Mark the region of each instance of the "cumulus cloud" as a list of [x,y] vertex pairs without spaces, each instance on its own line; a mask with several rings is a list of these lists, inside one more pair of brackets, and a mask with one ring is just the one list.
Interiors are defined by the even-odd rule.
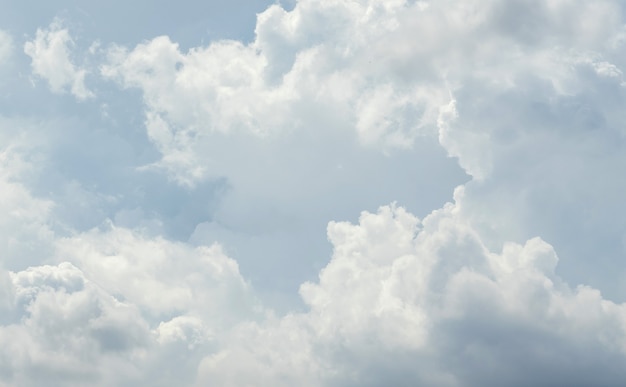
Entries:
[[27,386],[51,382],[61,385],[132,385],[137,383],[154,385],[189,384],[202,357],[215,351],[217,338],[233,324],[243,321],[255,321],[263,316],[263,311],[248,285],[240,276],[236,262],[225,256],[218,245],[193,248],[184,244],[142,237],[139,232],[114,227],[108,230],[95,230],[65,238],[57,237],[52,255],[46,260],[59,263],[32,266],[19,270],[0,272],[0,307],[3,313],[0,337],[4,350],[0,359],[0,381]]
[[71,50],[74,43],[68,29],[64,27],[61,19],[56,19],[45,29],[38,29],[34,39],[25,43],[24,52],[31,57],[32,72],[37,76],[47,81],[52,92],[57,93],[64,93],[69,92],[81,101],[94,96],[85,84],[86,69],[74,65],[71,56]]
[[145,235],[143,231],[103,224],[101,228],[80,232],[57,227],[52,201],[36,197],[22,182],[35,166],[24,160],[26,150],[17,139],[4,137],[3,144],[11,144],[1,154],[0,182],[3,198],[1,207],[2,263],[0,267],[0,341],[4,350],[0,356],[0,384],[32,386],[48,383],[59,385],[167,385],[192,383],[197,366],[203,357],[217,349],[216,338],[240,321],[258,321],[265,314],[249,284],[240,275],[237,263],[225,255],[220,245],[196,246]]
[[[618,47],[609,47],[607,42],[618,42],[621,30],[618,6],[613,2],[489,2],[385,2],[367,1],[349,3],[300,1],[289,13],[276,4],[259,15],[256,29],[257,39],[247,46],[235,41],[222,41],[184,53],[166,37],[159,37],[130,51],[122,47],[110,49],[109,64],[102,68],[102,73],[126,86],[142,89],[147,108],[147,128],[150,136],[164,154],[164,164],[176,166],[201,155],[190,146],[208,133],[241,130],[261,134],[300,126],[298,105],[311,103],[319,111],[328,112],[327,104],[347,114],[362,143],[385,147],[408,147],[417,135],[440,132],[441,142],[469,173],[478,178],[487,176],[492,169],[490,131],[486,126],[471,127],[460,122],[464,129],[456,131],[443,116],[450,118],[450,104],[470,85],[485,81],[481,96],[504,91],[528,80],[553,84],[556,95],[575,93],[581,85],[573,68],[589,62],[595,70],[619,78],[619,68],[607,59],[619,59]],[[202,174],[195,171],[189,178],[199,178]],[[579,10],[584,8],[584,21]]]
[[[340,116],[339,129],[347,125],[356,127],[360,141],[367,145],[380,148],[409,147],[416,136],[424,134],[424,127],[436,121],[438,102],[448,101],[448,94],[426,86],[393,87],[403,81],[375,61],[379,53],[370,50],[369,41],[397,28],[384,12],[400,13],[402,9],[401,3],[385,6],[374,15],[368,15],[368,4],[319,3],[302,2],[290,13],[275,5],[259,15],[256,31],[257,39],[248,46],[236,41],[221,41],[183,53],[168,37],[158,37],[129,51],[122,46],[109,49],[109,63],[101,68],[102,74],[128,88],[138,88],[142,90],[146,107],[146,126],[148,134],[163,154],[162,165],[185,184],[207,176],[198,166],[206,163],[206,157],[201,149],[212,140],[207,139],[214,133],[244,132],[259,136],[278,135],[295,131],[319,129],[305,119],[315,110],[315,115]],[[322,28],[330,22],[337,31]]]
[[266,90],[260,77],[264,60],[256,54],[255,49],[233,41],[216,43],[207,48],[197,48],[184,55],[168,37],[158,37],[147,43],[139,45],[130,53],[122,47],[111,49],[109,53],[111,64],[102,68],[104,76],[120,80],[125,87],[139,87],[143,89],[147,108],[145,125],[149,136],[163,155],[162,164],[173,172],[177,179],[189,185],[207,175],[201,159],[194,151],[198,146],[198,140],[204,138],[207,131],[227,132],[239,128],[259,134],[269,130],[284,120],[280,107],[289,98],[279,90]]
[[[168,156],[204,167],[202,146],[213,133],[242,131],[264,136],[310,130],[302,119],[303,105],[320,114],[344,119],[335,121],[336,128],[352,129],[361,144],[392,152],[399,147],[409,147],[419,135],[434,136],[474,180],[456,193],[460,203],[441,210],[446,233],[417,233],[434,252],[421,245],[425,263],[406,269],[417,281],[399,285],[406,293],[397,300],[368,284],[395,283],[393,267],[376,265],[364,257],[398,257],[411,252],[396,253],[397,235],[384,234],[381,253],[355,251],[355,260],[340,259],[333,225],[329,236],[335,244],[335,257],[322,273],[319,285],[304,285],[301,292],[312,312],[277,320],[267,327],[246,325],[235,337],[242,345],[205,360],[203,370],[208,380],[227,385],[239,385],[262,379],[267,385],[309,380],[313,384],[379,384],[398,374],[409,380],[439,385],[483,385],[491,373],[500,384],[524,384],[527,377],[520,369],[540,369],[538,384],[573,383],[593,374],[607,374],[606,385],[617,384],[621,376],[616,365],[623,360],[623,346],[596,336],[584,343],[578,337],[589,337],[574,311],[585,305],[599,312],[586,327],[620,326],[622,306],[603,299],[596,289],[575,286],[584,278],[567,267],[592,267],[591,256],[611,256],[602,262],[615,265],[624,249],[598,244],[608,236],[604,224],[612,224],[611,244],[621,243],[624,225],[609,213],[617,205],[610,192],[622,192],[623,108],[622,50],[623,21],[619,4],[611,1],[517,2],[323,2],[301,1],[289,12],[276,5],[259,15],[256,40],[246,47],[237,42],[220,42],[184,53],[166,38],[159,38],[131,50],[115,49],[102,72],[125,86],[142,89],[148,120],[148,132],[163,154],[163,163],[172,166]],[[385,362],[379,348],[389,348],[392,359],[427,359],[424,370]],[[197,63],[222,63],[220,69],[237,69],[238,78],[199,73]],[[536,233],[567,246],[557,269],[555,252]],[[317,360],[310,362],[284,355],[296,351],[291,342]],[[562,232],[562,224],[568,211],[581,219]],[[187,75],[193,73],[200,86],[188,92]],[[283,352],[266,350],[275,339],[288,348]],[[618,291],[597,281],[593,282],[619,300]],[[390,311],[374,302],[380,298],[398,306]],[[621,328],[605,333],[624,342]],[[606,265],[595,265],[598,278],[606,276]],[[511,339],[516,336],[531,338],[527,347]],[[577,363],[589,364],[589,373],[575,370]],[[173,167],[169,171],[177,176],[189,169]],[[549,349],[539,345],[547,337],[554,341]],[[364,235],[363,241],[377,240],[377,232]],[[554,273],[560,269],[569,275],[566,282]],[[167,83],[149,77],[156,70]],[[517,358],[541,360],[515,364]],[[607,363],[592,360],[601,352]],[[204,177],[199,173],[184,177],[191,180]],[[489,365],[478,364],[483,353]],[[293,332],[278,340],[280,332]],[[236,97],[247,92],[252,99]],[[375,375],[359,372],[374,369]]]
[[434,212],[421,221],[398,206],[384,206],[376,213],[363,213],[358,224],[330,222],[327,234],[334,247],[333,259],[320,273],[319,282],[302,284],[300,292],[311,311],[267,321],[266,325],[244,324],[236,329],[222,351],[205,359],[200,368],[201,382],[230,386],[261,384],[287,386],[295,383],[314,386],[409,385],[421,384],[443,386],[552,385],[619,385],[625,376],[621,366],[626,356],[626,306],[604,300],[597,290],[584,286],[569,288],[554,272],[558,259],[552,247],[538,237],[521,244],[507,243],[500,252],[490,251],[483,242],[483,237],[464,220],[461,214],[462,203],[456,202]]
[[69,263],[62,263],[56,266],[38,266],[12,274],[17,312],[21,318],[13,324],[1,327],[3,347],[10,349],[2,360],[5,380],[15,384],[28,385],[37,384],[49,379],[73,383],[86,383],[100,373],[100,361],[117,363],[119,371],[126,372],[121,355],[108,359],[95,356],[98,352],[126,354],[147,344],[150,332],[135,308],[119,302],[85,279],[80,270]]
[[[106,233],[93,230],[77,236],[58,240],[57,254],[81,267],[90,278],[108,291],[140,307],[147,313],[157,316],[168,316],[179,313],[191,313],[192,310],[208,322],[213,319],[212,325],[231,323],[232,317],[243,318],[254,308],[254,299],[248,292],[247,285],[240,276],[237,263],[223,253],[219,245],[191,248],[186,244],[170,242],[160,238],[143,238],[135,232],[122,228],[114,227]],[[224,314],[224,310],[230,310],[229,314]]]
[[[345,386],[420,385],[467,387],[480,386],[621,385],[626,378],[626,307],[623,297],[625,223],[622,218],[624,155],[624,8],[619,2],[606,0],[486,1],[300,1],[289,12],[276,4],[258,15],[254,42],[218,41],[185,51],[168,36],[160,36],[131,48],[111,44],[99,73],[123,88],[141,90],[145,134],[159,153],[159,161],[141,168],[125,165],[131,180],[153,168],[162,169],[188,192],[197,192],[200,183],[223,177],[226,195],[210,212],[208,201],[189,194],[204,217],[193,217],[189,232],[175,241],[140,220],[151,207],[119,208],[113,218],[87,230],[69,222],[53,228],[56,202],[31,192],[23,177],[32,167],[14,140],[0,137],[0,231],[6,244],[0,278],[0,381],[11,384],[108,385]],[[278,313],[257,301],[264,289],[253,289],[232,257],[247,251],[270,282],[279,282],[315,265],[304,261],[317,226],[330,220],[326,232],[334,252],[315,280],[306,281],[298,288],[305,310]],[[58,21],[25,44],[35,74],[47,80],[53,92],[70,92],[82,100],[92,95],[83,82],[87,71],[71,61],[72,38]],[[351,211],[391,196],[426,202],[422,220],[398,203],[363,212],[357,222],[340,221]],[[461,184],[433,148],[454,158],[472,180],[457,187],[449,203],[440,205],[452,192],[427,197],[435,185]],[[88,188],[76,182],[61,200],[99,197],[97,180]],[[273,253],[295,256],[286,264],[272,266]],[[268,239],[285,249],[262,255]],[[130,189],[113,200],[133,195]]]
[[332,386],[424,383],[445,386],[589,384],[618,385],[624,377],[622,366],[626,353],[626,307],[603,299],[599,291],[587,286],[570,287],[554,273],[559,258],[551,246],[539,238],[504,245],[501,251],[489,250],[485,238],[464,216],[464,198],[460,187],[455,200],[421,220],[396,205],[381,207],[377,213],[362,213],[358,223],[330,222],[327,233],[335,253],[316,281],[303,284],[300,291],[309,311],[278,317],[262,314],[233,260],[225,257],[218,246],[199,248],[141,236],[138,232],[125,229],[96,230],[57,240],[56,263],[3,273],[4,323],[0,329],[3,348],[12,348],[11,356],[2,357],[2,380],[21,385],[36,385],[45,379],[63,384],[130,385],[134,383],[194,383],[197,366],[199,385],[209,383],[227,386],[254,385],[291,385]]
[[[499,241],[522,241],[540,233],[564,252],[564,269],[575,282],[590,280],[617,299],[622,289],[602,285],[600,269],[590,264],[580,271],[570,267],[569,262],[587,261],[599,244],[604,264],[612,265],[623,251],[622,241],[626,224],[609,215],[616,201],[612,194],[624,189],[619,175],[625,164],[623,149],[624,54],[623,10],[617,1],[599,1],[376,2],[299,1],[290,12],[275,4],[259,15],[254,42],[221,41],[183,52],[168,37],[159,37],[133,48],[113,47],[101,73],[126,87],[141,89],[146,107],[145,128],[163,157],[155,165],[166,169],[172,178],[189,187],[208,177],[228,175],[231,171],[214,144],[222,144],[219,134],[285,138],[291,132],[303,137],[326,130],[323,134],[343,132],[355,137],[360,144],[397,155],[398,148],[411,149],[421,137],[434,137],[473,179],[466,192],[475,203],[477,227],[487,227],[502,235]],[[568,211],[590,221],[565,233],[560,230],[562,215]],[[603,222],[611,223],[611,243],[606,242]],[[502,202],[492,198],[505,191],[507,196]],[[588,209],[574,203],[593,202]],[[483,209],[496,205],[497,212]],[[593,279],[582,275],[595,272]],[[567,235],[579,235],[574,242]]]

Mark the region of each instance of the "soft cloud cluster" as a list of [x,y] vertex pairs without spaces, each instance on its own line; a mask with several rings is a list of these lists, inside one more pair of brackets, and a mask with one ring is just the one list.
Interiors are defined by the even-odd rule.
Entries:
[[85,232],[67,231],[63,220],[56,217],[56,202],[34,196],[24,184],[38,174],[36,153],[46,149],[29,140],[34,131],[23,122],[5,120],[2,138],[3,147],[0,157],[0,184],[2,195],[0,234],[2,265],[0,269],[0,347],[0,385],[16,385],[31,386],[52,383],[56,385],[153,385],[192,384],[198,363],[202,357],[215,351],[217,335],[240,321],[255,321],[263,316],[263,310],[247,282],[241,277],[237,263],[225,255],[218,244],[196,247],[146,235],[141,229],[131,230],[108,223]]
[[[244,132],[260,136],[283,135],[287,133],[322,130],[310,116],[328,116],[339,131],[354,126],[362,143],[384,149],[410,146],[415,137],[426,132],[423,127],[436,123],[438,105],[449,100],[448,91],[408,84],[395,73],[374,60],[382,54],[371,47],[372,40],[385,38],[398,27],[393,19],[405,9],[401,3],[387,6],[370,16],[368,4],[332,2],[301,2],[289,13],[276,4],[258,16],[257,39],[248,46],[236,41],[221,41],[183,53],[166,37],[158,37],[129,51],[121,46],[109,50],[109,63],[101,69],[105,77],[118,80],[125,88],[141,88],[146,106],[146,126],[148,134],[163,154],[161,164],[186,185],[216,171],[201,169],[208,162],[203,148],[214,139],[213,133]],[[329,23],[336,26],[336,31],[327,29]]]
[[[65,148],[35,122],[29,130],[5,130],[0,142],[0,385],[134,385],[307,386],[490,386],[621,385],[626,378],[625,221],[618,214],[625,211],[624,77],[626,32],[623,4],[610,0],[478,1],[300,0],[288,11],[275,3],[258,15],[254,42],[219,41],[185,51],[168,36],[157,37],[130,48],[114,44],[102,46],[106,57],[93,68],[77,66],[70,53],[77,45],[58,19],[24,45],[34,75],[46,80],[54,93],[70,92],[79,100],[102,98],[98,119],[59,121],[78,139],[92,125],[99,130],[82,152],[99,161],[93,173],[75,173],[58,159]],[[114,99],[139,89],[142,105],[123,133],[106,126],[107,97],[93,94],[84,83],[89,72]],[[297,279],[304,308],[283,313],[263,304],[269,294]],[[48,171],[39,160],[64,168],[50,181],[65,187],[62,196],[32,182]],[[333,250],[329,261],[312,241],[328,221],[327,235]],[[157,161],[127,155],[146,148],[143,139],[156,149]],[[11,54],[11,38],[0,33],[0,62]],[[357,222],[342,221],[358,209],[398,201],[361,214]],[[180,186],[176,192],[166,179],[138,186],[156,171]],[[471,180],[446,164],[445,154],[454,159]],[[77,220],[82,208],[95,214],[88,223]],[[19,121],[5,120],[5,129]]]
[[2,382],[11,385],[37,385],[52,382],[63,385],[128,385],[145,384],[156,385],[189,384],[193,381],[197,365],[202,357],[215,351],[217,337],[234,324],[243,321],[254,321],[262,316],[262,310],[248,285],[240,276],[237,264],[223,254],[219,245],[197,248],[161,239],[148,239],[134,231],[112,227],[107,230],[92,230],[86,233],[57,239],[52,247],[52,255],[42,260],[59,263],[33,266],[20,270],[1,272],[0,292],[0,307],[2,311],[0,371]]
[[33,73],[37,76],[47,81],[52,92],[57,93],[64,93],[69,92],[81,101],[94,96],[93,93],[85,86],[85,77],[87,73],[85,69],[77,66],[73,63],[70,51],[74,43],[69,33],[68,29],[64,27],[61,19],[57,19],[46,29],[38,29],[34,40],[26,42],[24,46],[24,52],[31,57],[32,62],[31,64]]
[[[146,104],[146,131],[163,156],[157,164],[185,186],[212,176],[232,175],[230,161],[215,153],[223,133],[248,133],[263,137],[307,136],[321,131],[326,138],[342,131],[388,154],[413,146],[422,136],[433,136],[473,179],[467,190],[468,200],[474,200],[476,212],[489,212],[487,219],[477,213],[476,222],[502,235],[498,243],[526,240],[540,233],[578,262],[598,252],[604,265],[614,265],[625,250],[621,241],[626,233],[626,223],[610,215],[618,205],[616,195],[626,188],[618,176],[626,163],[623,154],[624,90],[623,67],[625,63],[623,13],[618,1],[599,1],[375,2],[300,1],[290,12],[275,4],[258,16],[256,40],[247,45],[234,41],[221,41],[183,53],[166,37],[160,37],[131,49],[113,47],[102,73],[125,87],[141,89]],[[572,267],[567,259],[564,269],[574,281],[590,281],[620,300],[623,286],[602,285],[600,269],[591,265]],[[566,212],[585,220],[563,234],[561,220]],[[483,209],[498,206],[497,212]]]
[[[305,125],[300,118],[302,103],[328,114],[340,112],[347,116],[362,142],[382,147],[409,146],[415,137],[438,129],[442,144],[472,176],[484,179],[492,169],[490,129],[483,126],[456,131],[446,123],[455,110],[451,106],[472,85],[471,91],[488,98],[505,91],[521,92],[514,87],[527,81],[552,84],[554,96],[571,95],[581,91],[579,67],[591,67],[598,75],[621,83],[621,71],[610,60],[619,60],[622,32],[617,4],[610,2],[582,2],[573,1],[540,3],[495,1],[475,3],[448,1],[434,3],[370,2],[302,1],[289,13],[276,4],[258,16],[256,41],[248,45],[233,41],[221,41],[183,53],[166,37],[159,37],[130,51],[118,46],[110,51],[109,64],[102,68],[103,75],[120,81],[123,86],[141,88],[147,105],[147,132],[164,154],[164,163],[172,166],[202,155],[198,148],[203,136],[215,131],[242,130],[258,134],[287,130]],[[191,169],[189,178],[200,178],[200,170]],[[178,173],[185,173],[190,167],[181,167]],[[514,14],[520,20],[509,20]]]
[[590,385],[619,386],[626,375],[621,366],[626,358],[626,305],[605,301],[597,290],[582,285],[571,290],[554,272],[558,259],[552,247],[538,237],[522,244],[506,243],[501,252],[490,252],[478,234],[462,216],[462,200],[434,212],[421,221],[396,205],[383,207],[376,213],[363,213],[358,224],[330,222],[327,232],[335,250],[332,259],[321,272],[317,283],[304,283],[300,292],[311,311],[267,322],[265,326],[246,324],[236,329],[222,351],[203,360],[200,370],[201,383],[229,386],[261,385],[360,386],[400,385],[472,386],[527,385]]

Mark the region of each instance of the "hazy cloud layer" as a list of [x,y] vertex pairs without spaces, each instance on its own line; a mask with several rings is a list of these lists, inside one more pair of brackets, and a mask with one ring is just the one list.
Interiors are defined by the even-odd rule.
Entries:
[[12,54],[13,48],[13,44],[12,37],[6,32],[0,30],[0,64],[4,64],[9,59]]
[[[211,40],[194,46],[163,34],[141,42],[84,40],[91,32],[79,17],[91,12],[59,10],[35,30],[0,30],[0,89],[3,93],[0,128],[0,385],[101,385],[340,386],[492,386],[621,385],[626,378],[626,284],[624,204],[626,155],[624,132],[625,9],[619,1],[576,0],[504,1],[302,0],[288,6],[273,3],[257,16],[254,39]],[[152,30],[138,22],[133,37]],[[93,25],[111,20],[91,14]],[[162,33],[181,29],[168,24]]]

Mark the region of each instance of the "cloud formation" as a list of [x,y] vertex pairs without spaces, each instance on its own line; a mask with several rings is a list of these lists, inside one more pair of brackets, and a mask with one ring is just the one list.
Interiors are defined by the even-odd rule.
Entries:
[[523,244],[507,243],[500,254],[487,249],[479,234],[461,217],[461,203],[457,202],[434,212],[421,221],[400,207],[382,207],[377,214],[363,213],[358,225],[342,222],[329,224],[328,233],[334,248],[333,260],[321,271],[318,283],[304,283],[299,292],[311,310],[306,313],[289,315],[265,326],[243,325],[223,351],[204,359],[201,368],[202,382],[231,386],[250,385],[261,379],[263,385],[291,385],[302,382],[310,386],[407,385],[422,384],[444,386],[517,385],[619,385],[625,376],[620,366],[626,355],[625,306],[603,300],[598,290],[583,286],[572,289],[553,273],[558,260],[553,248],[538,237]]
[[[155,165],[165,168],[172,177],[186,186],[215,175],[227,174],[214,152],[206,152],[221,138],[215,133],[240,133],[266,137],[317,132],[324,126],[347,131],[363,145],[391,154],[399,148],[411,148],[420,138],[433,136],[473,179],[466,193],[477,201],[475,207],[501,206],[486,223],[502,224],[500,243],[510,240],[522,241],[540,233],[581,262],[594,252],[594,245],[606,245],[604,264],[615,264],[617,255],[624,254],[621,240],[626,233],[626,224],[610,216],[616,200],[611,193],[624,190],[619,174],[626,161],[622,156],[624,81],[624,31],[621,4],[612,1],[418,2],[300,2],[289,12],[275,4],[258,16],[255,41],[246,45],[236,41],[221,41],[183,53],[166,37],[160,37],[131,49],[113,47],[102,73],[125,87],[141,89],[146,108],[146,130],[163,156]],[[570,211],[594,224],[573,229],[575,241],[560,232],[562,213]],[[578,281],[592,281],[595,286],[602,286],[601,273],[585,279],[579,269],[568,268],[566,272]],[[604,242],[606,220],[611,223],[612,242]],[[506,203],[490,197],[503,191],[509,192]],[[615,299],[623,289],[607,286],[605,290]],[[589,202],[586,214],[574,203]],[[584,247],[577,242],[594,239]],[[583,271],[592,272],[597,269],[588,265]],[[510,218],[525,220],[509,223]]]
[[3,381],[12,385],[35,385],[52,380],[62,385],[132,385],[138,383],[155,385],[188,384],[193,381],[194,370],[201,357],[215,350],[217,337],[239,321],[255,321],[264,314],[249,286],[240,275],[236,262],[225,256],[218,245],[195,248],[161,239],[148,239],[131,230],[113,227],[108,230],[95,230],[65,238],[57,237],[48,260],[60,263],[32,266],[22,270],[2,271],[0,306],[3,314],[0,338],[4,350],[0,359],[1,376]]
[[85,84],[85,77],[87,73],[85,69],[77,66],[72,62],[70,49],[74,43],[71,38],[68,29],[64,27],[61,19],[55,19],[47,29],[38,29],[34,40],[24,43],[24,53],[31,57],[31,65],[33,73],[37,76],[47,81],[52,92],[57,93],[64,93],[69,92],[81,101],[94,96]]
[[[94,67],[76,64],[71,52],[82,50],[58,19],[23,45],[34,75],[46,80],[54,93],[71,93],[79,100],[93,100],[98,112],[88,118],[59,120],[60,132],[91,140],[83,146],[46,140],[45,125],[34,122],[28,130],[6,130],[0,136],[0,238],[3,258],[0,278],[0,383],[29,386],[49,382],[60,385],[381,386],[621,385],[626,378],[625,223],[622,219],[625,159],[624,126],[625,11],[621,2],[576,0],[506,1],[301,0],[289,11],[275,3],[258,15],[254,41],[222,40],[185,50],[169,36],[159,36],[131,48],[113,43],[103,45]],[[275,311],[267,300],[289,282],[298,281],[302,307]],[[122,129],[111,123],[110,102],[131,94],[138,89],[141,105],[130,103]],[[333,251],[329,261],[313,241],[323,223]],[[103,93],[94,94],[84,85],[86,73],[92,74]],[[0,62],[12,39],[0,33]],[[378,211],[362,211],[358,221],[343,221],[374,202]],[[87,160],[96,166],[80,173],[71,166]],[[36,184],[52,168],[59,170],[52,180]],[[58,161],[68,148],[75,159]],[[446,154],[467,174],[450,167]],[[90,221],[79,220],[84,208]]]

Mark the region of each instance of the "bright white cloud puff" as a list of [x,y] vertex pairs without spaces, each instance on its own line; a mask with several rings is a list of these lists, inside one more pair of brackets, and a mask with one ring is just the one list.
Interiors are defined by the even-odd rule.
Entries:
[[75,65],[72,61],[70,55],[70,50],[74,44],[67,28],[64,28],[61,20],[57,19],[46,29],[38,29],[34,40],[26,42],[24,46],[24,51],[32,60],[31,64],[33,73],[47,81],[52,92],[57,93],[62,93],[69,92],[78,99],[82,100],[93,97],[93,93],[86,87],[85,82],[86,70]]
[[[34,117],[18,117],[3,110],[0,156],[0,385],[62,385],[377,386],[621,386],[626,378],[626,265],[623,172],[626,166],[624,91],[626,11],[619,0],[366,1],[299,0],[290,11],[274,3],[257,16],[254,41],[219,40],[187,49],[170,36],[151,37],[131,48],[111,42],[93,50],[95,64],[76,65],[70,52],[82,50],[58,19],[23,45],[33,74],[47,81],[51,90],[94,102],[78,110],[28,111]],[[291,277],[299,279],[300,308],[274,308],[293,295],[278,290]],[[313,241],[324,222],[332,256],[311,258],[321,250]],[[0,34],[0,61],[14,57],[10,35]],[[470,180],[446,168],[438,151],[454,159]],[[378,207],[349,222],[346,208],[361,210],[375,202]],[[88,72],[103,92],[96,95],[84,85]]]

